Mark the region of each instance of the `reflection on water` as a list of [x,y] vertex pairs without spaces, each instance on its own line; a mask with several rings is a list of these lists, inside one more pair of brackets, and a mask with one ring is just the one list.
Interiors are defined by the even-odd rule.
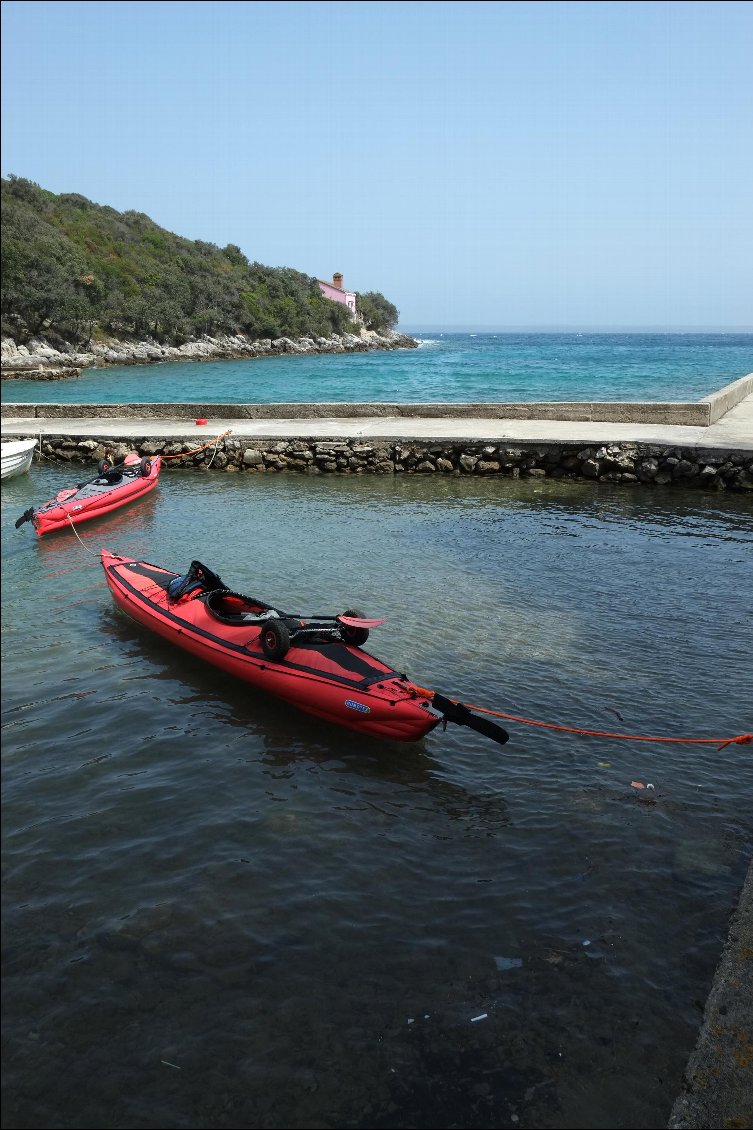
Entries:
[[461,729],[436,730],[417,746],[366,739],[294,711],[172,649],[121,615],[111,602],[96,554],[103,547],[182,571],[198,557],[236,587],[283,606],[337,610],[354,604],[388,620],[367,646],[418,681],[466,701],[537,719],[621,732],[724,736],[752,729],[747,685],[753,512],[748,499],[577,484],[170,474],[144,501],[71,534],[41,539],[12,523],[26,507],[55,493],[59,470],[38,467],[3,486],[3,649],[5,1125],[32,1126],[632,1127],[666,1125],[750,853],[753,770],[743,747],[653,745],[572,736],[512,723],[505,748]]
[[[202,717],[221,719],[223,726],[239,727],[245,735],[254,734],[262,749],[257,755],[273,777],[293,777],[300,762],[307,769],[346,778],[353,774],[364,780],[386,781],[395,786],[395,795],[388,808],[401,818],[405,803],[440,807],[450,820],[465,820],[473,834],[484,834],[484,827],[506,823],[506,806],[502,795],[480,796],[443,777],[441,762],[428,753],[425,740],[411,746],[347,732],[316,718],[281,711],[279,703],[251,687],[228,681],[227,677],[190,656],[176,653],[172,647],[116,613],[106,612],[102,626],[105,633],[123,641],[132,659],[149,663],[148,681],[161,680],[167,685],[161,699],[173,706],[201,711]],[[341,781],[332,787],[342,796],[361,794]],[[180,675],[179,687],[175,686],[176,669]]]

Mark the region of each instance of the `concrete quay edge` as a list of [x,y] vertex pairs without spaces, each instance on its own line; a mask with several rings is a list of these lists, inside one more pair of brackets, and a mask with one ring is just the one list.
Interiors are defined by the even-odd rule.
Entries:
[[3,403],[0,409],[3,418],[115,418],[188,419],[205,418],[241,420],[294,420],[363,418],[376,419],[437,419],[544,420],[564,422],[631,423],[709,427],[712,413],[717,419],[747,395],[753,394],[753,373],[704,401],[692,403],[645,402],[641,403],[554,402],[536,403],[417,403],[379,402],[345,403],[337,402],[239,403],[235,404],[195,403],[67,404]]
[[751,1130],[753,1126],[753,863],[751,863],[735,910],[731,918],[728,935],[719,960],[706,1004],[697,1043],[688,1061],[683,1078],[683,1090],[674,1102],[667,1126],[671,1130]]
[[713,424],[730,410],[747,397],[753,394],[753,372],[723,387],[702,400],[701,403],[708,404],[709,408],[709,424]]
[[692,403],[596,403],[592,402],[468,403],[333,402],[221,403],[216,402],[99,404],[33,403],[3,404],[0,410],[2,417],[29,417],[49,419],[70,417],[132,419],[136,418],[169,419],[222,418],[239,421],[337,419],[438,419],[541,420],[583,422],[648,423],[707,427],[710,422],[710,404],[699,401]]
[[509,420],[666,425],[708,427],[753,393],[753,373],[749,373],[696,402],[507,402],[413,403],[387,402],[299,402],[222,404],[214,403],[132,403],[126,404],[2,403],[0,413],[3,418],[116,418],[187,419],[206,418],[234,420],[296,420],[358,418],[460,419]]
[[[233,436],[263,439],[356,439],[400,442],[445,443],[577,444],[583,446],[618,444],[652,445],[714,451],[753,452],[753,392],[711,426],[673,424],[548,420],[399,416],[323,416],[240,419],[225,415],[198,415],[189,419],[176,411],[172,417],[136,416],[131,417],[76,415],[76,406],[67,406],[70,415],[48,416],[24,415],[2,417],[2,434],[5,438],[60,435],[98,439],[163,438],[208,439],[229,431]],[[196,419],[207,419],[207,425],[197,425]]]
[[[753,450],[753,373],[736,380],[698,403],[621,403],[463,404],[349,403],[209,404],[51,404],[3,403],[0,408],[4,436],[61,434],[92,438],[178,437],[229,431],[238,436],[279,439],[302,438],[353,438],[429,442],[488,442],[605,444],[630,443],[742,451]],[[206,426],[195,423],[206,418]]]

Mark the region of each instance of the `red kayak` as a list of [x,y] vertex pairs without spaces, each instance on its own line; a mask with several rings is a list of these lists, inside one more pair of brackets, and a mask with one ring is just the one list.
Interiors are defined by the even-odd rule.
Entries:
[[142,458],[134,452],[127,455],[121,463],[114,463],[106,459],[99,462],[97,476],[72,488],[62,490],[52,499],[39,506],[28,509],[15,523],[17,529],[26,521],[31,521],[39,536],[99,517],[139,498],[153,490],[157,483],[161,465],[160,456]]
[[371,628],[383,623],[351,610],[335,615],[300,615],[283,612],[268,604],[228,589],[217,574],[196,560],[185,575],[103,550],[100,554],[106,580],[117,606],[139,623],[183,649],[234,676],[309,713],[364,734],[406,742],[420,740],[440,722],[452,721],[473,728],[502,743],[508,739],[503,728],[472,714],[465,706],[413,684],[409,679],[363,649]]

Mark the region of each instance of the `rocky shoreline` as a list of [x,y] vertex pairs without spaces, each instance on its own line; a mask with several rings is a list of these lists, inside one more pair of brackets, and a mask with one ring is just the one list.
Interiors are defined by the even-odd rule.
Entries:
[[359,333],[314,337],[251,340],[243,334],[208,336],[176,346],[163,345],[154,340],[131,342],[114,339],[93,343],[84,351],[66,343],[52,344],[43,338],[36,338],[20,346],[11,338],[2,338],[0,360],[2,379],[53,380],[78,377],[83,369],[130,365],[140,365],[170,362],[261,358],[286,354],[309,355],[365,352],[419,347],[417,340],[395,331],[377,331],[362,329]]

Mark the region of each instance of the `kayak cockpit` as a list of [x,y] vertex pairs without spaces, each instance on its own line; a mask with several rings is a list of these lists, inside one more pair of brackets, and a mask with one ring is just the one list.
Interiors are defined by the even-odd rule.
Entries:
[[240,594],[224,589],[219,589],[203,594],[199,597],[213,617],[225,624],[234,625],[257,624],[273,615],[277,616],[282,615],[262,602],[254,601]]

